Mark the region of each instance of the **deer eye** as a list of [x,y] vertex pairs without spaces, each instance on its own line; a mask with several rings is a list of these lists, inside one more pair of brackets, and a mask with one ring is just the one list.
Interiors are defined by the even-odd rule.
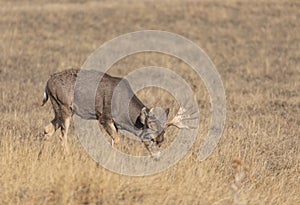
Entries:
[[164,140],[164,133],[166,132],[162,131],[156,138],[155,140],[157,144],[161,144]]

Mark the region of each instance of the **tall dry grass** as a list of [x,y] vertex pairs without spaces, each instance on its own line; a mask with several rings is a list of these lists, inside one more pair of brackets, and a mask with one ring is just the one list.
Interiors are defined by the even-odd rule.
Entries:
[[[299,13],[300,4],[296,1],[167,1],[138,1],[113,1],[87,2],[81,1],[8,1],[1,1],[0,17],[0,109],[1,113],[0,130],[0,204],[216,204],[300,204],[300,166],[299,128],[300,124],[300,85],[299,34],[300,30]],[[57,132],[45,146],[44,154],[38,159],[43,127],[53,118],[50,103],[45,107],[39,107],[45,83],[51,73],[70,67],[78,67],[83,63],[90,53],[103,43],[108,40],[125,33],[144,29],[153,29],[164,30],[180,34],[197,43],[213,60],[221,75],[226,90],[227,102],[227,117],[225,130],[217,149],[205,162],[199,162],[196,155],[205,138],[209,125],[209,96],[202,81],[193,75],[187,65],[173,57],[152,53],[131,56],[117,63],[110,71],[113,75],[124,75],[134,69],[142,66],[157,65],[171,68],[190,82],[201,105],[201,120],[199,136],[192,150],[178,163],[162,173],[146,177],[131,177],[119,175],[104,169],[91,159],[82,148],[72,128],[70,135],[71,155],[63,158]],[[172,98],[158,90],[150,89],[138,94],[150,104],[154,102],[164,106],[174,102]],[[138,144],[127,144],[128,140],[123,136],[120,148],[127,151],[133,148],[140,149]],[[172,141],[175,130],[170,130],[167,134],[168,138],[165,146]],[[164,97],[157,101],[157,94]]]

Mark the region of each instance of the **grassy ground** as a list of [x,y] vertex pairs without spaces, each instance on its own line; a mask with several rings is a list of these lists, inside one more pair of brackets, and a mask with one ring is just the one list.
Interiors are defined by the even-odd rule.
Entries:
[[[299,138],[300,128],[300,41],[299,2],[295,1],[176,1],[103,1],[99,2],[69,1],[6,1],[1,0],[0,5],[0,109],[1,113],[0,130],[0,204],[202,204],[300,204],[300,143]],[[118,175],[99,166],[84,152],[72,128],[70,135],[71,155],[63,158],[57,132],[48,143],[40,160],[37,158],[41,145],[40,139],[44,126],[54,117],[49,102],[46,107],[40,107],[44,86],[50,74],[71,67],[80,67],[87,57],[104,42],[125,33],[144,29],[153,29],[169,31],[185,36],[199,45],[212,59],[221,75],[226,90],[227,104],[227,117],[225,130],[218,147],[210,157],[204,162],[197,161],[197,152],[205,137],[209,126],[209,101],[207,92],[200,79],[188,72],[188,66],[173,57],[152,53],[135,55],[127,58],[116,64],[110,72],[116,75],[123,75],[133,69],[142,66],[157,65],[172,68],[189,81],[198,94],[197,99],[202,105],[200,132],[194,147],[185,158],[165,172],[147,177],[131,177]],[[160,91],[150,89],[139,96],[150,103],[157,102],[163,106],[169,103],[167,94],[158,101],[156,96]],[[136,147],[141,145],[126,144],[127,138],[121,140],[121,149],[128,151],[131,145]],[[171,142],[174,129],[167,133],[167,144]],[[245,175],[240,181],[236,179],[241,175]]]

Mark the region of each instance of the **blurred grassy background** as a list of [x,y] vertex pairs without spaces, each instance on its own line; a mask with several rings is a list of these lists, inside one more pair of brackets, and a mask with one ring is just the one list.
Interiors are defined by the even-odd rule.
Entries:
[[[1,113],[0,130],[0,204],[211,204],[300,204],[300,144],[299,140],[300,114],[300,36],[300,3],[296,1],[240,1],[236,0],[218,1],[130,1],[100,1],[88,2],[80,0],[76,1],[2,1],[0,3],[0,88],[1,98],[0,109]],[[226,127],[218,147],[206,161],[200,163],[197,159],[198,150],[206,136],[209,125],[209,98],[203,82],[193,74],[188,66],[176,58],[156,53],[149,53],[130,56],[122,60],[111,68],[110,73],[121,76],[136,68],[153,65],[170,68],[185,78],[197,94],[197,99],[201,106],[201,123],[197,143],[184,159],[164,172],[150,177],[129,177],[115,174],[99,166],[84,152],[72,128],[70,135],[71,155],[63,159],[57,132],[45,147],[45,151],[41,159],[37,158],[41,145],[40,139],[43,127],[54,117],[49,102],[45,108],[39,106],[42,99],[44,86],[50,74],[71,67],[80,67],[87,57],[104,42],[125,33],[144,29],[152,29],[170,31],[187,37],[200,46],[213,60],[222,78],[226,90],[227,104],[227,116]],[[154,102],[164,107],[175,102],[172,98],[158,90],[149,89],[138,94],[142,99],[150,104]],[[132,146],[139,150],[140,144],[134,144],[123,136],[120,148],[127,152]],[[175,129],[167,132],[166,147],[174,137]],[[242,174],[246,174],[240,182],[236,179]],[[237,187],[237,192],[232,188],[233,184]],[[157,96],[162,96],[158,101]]]

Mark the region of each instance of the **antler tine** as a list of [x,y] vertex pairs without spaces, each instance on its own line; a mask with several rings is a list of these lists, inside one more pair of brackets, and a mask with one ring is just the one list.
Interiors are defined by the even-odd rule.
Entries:
[[188,111],[182,107],[180,107],[177,113],[173,119],[169,121],[167,121],[165,127],[174,126],[175,126],[180,129],[193,129],[197,128],[193,126],[189,126],[183,123],[184,120],[189,120],[198,119],[198,117],[193,117],[191,116],[198,112],[194,112],[191,114],[184,114]]
[[181,115],[184,121],[185,120],[189,120],[198,119],[198,118],[197,116],[193,117],[192,116],[197,113],[197,111],[193,111],[193,112],[189,114],[185,114],[189,112],[185,109],[181,107],[180,108],[177,114],[176,113],[176,117],[177,115]]

